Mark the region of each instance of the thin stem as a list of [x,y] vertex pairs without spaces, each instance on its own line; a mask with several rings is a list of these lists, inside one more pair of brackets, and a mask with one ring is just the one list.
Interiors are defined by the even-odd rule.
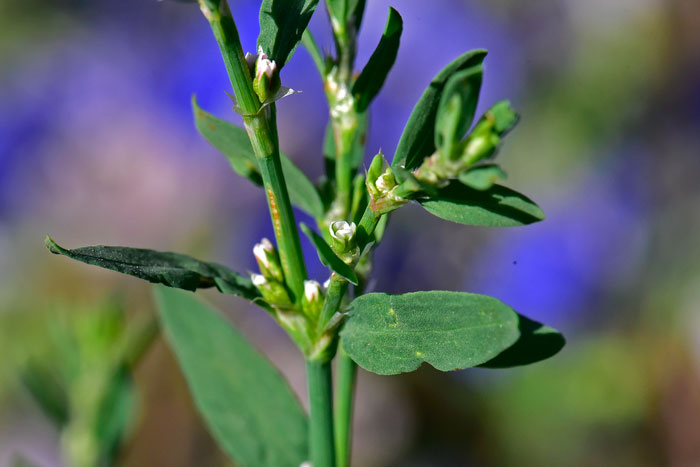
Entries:
[[357,365],[347,354],[341,346],[338,351],[337,356],[337,372],[335,402],[335,416],[334,420],[335,424],[336,458],[337,467],[347,467],[350,465],[352,432],[352,420],[354,393],[357,370]]
[[260,168],[279,251],[285,279],[296,300],[300,300],[303,294],[303,282],[307,277],[297,228],[281,166],[274,103],[261,110],[261,104],[257,95],[253,90],[252,79],[243,52],[235,23],[225,0],[213,1],[199,0],[201,10],[209,22],[221,51],[223,58],[239,107],[239,111],[243,114],[245,126]]
[[[200,8],[205,17],[209,22],[220,49],[237,101],[238,105],[244,114],[256,114],[261,105],[258,98],[253,89],[251,76],[245,59],[237,29],[226,0],[220,0],[216,2],[208,2],[204,0],[199,0]],[[211,3],[219,4],[218,8]]]
[[279,251],[282,268],[285,276],[285,280],[293,293],[295,302],[303,297],[304,283],[307,275],[295,219],[281,166],[276,123],[275,104],[270,104],[256,115],[244,117],[244,122],[259,164]]
[[310,415],[310,454],[312,467],[335,467],[335,450],[333,428],[332,385],[330,362],[323,362],[316,360],[306,360],[306,364]]

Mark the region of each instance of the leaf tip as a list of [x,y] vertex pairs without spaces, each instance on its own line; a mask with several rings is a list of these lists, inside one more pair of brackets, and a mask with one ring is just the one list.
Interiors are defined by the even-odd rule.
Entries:
[[54,254],[61,254],[63,249],[48,235],[46,235],[45,238],[45,245],[50,252]]

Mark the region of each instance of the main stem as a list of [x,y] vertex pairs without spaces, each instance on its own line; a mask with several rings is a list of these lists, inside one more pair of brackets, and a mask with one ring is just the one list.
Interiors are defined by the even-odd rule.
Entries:
[[357,371],[356,363],[350,358],[344,350],[340,347],[337,354],[335,406],[335,436],[336,458],[337,467],[346,467],[350,466],[351,449],[353,404],[355,384]]
[[307,277],[297,228],[281,166],[274,103],[261,110],[261,104],[257,95],[253,90],[252,79],[243,52],[235,23],[225,0],[210,2],[200,0],[200,8],[209,22],[220,49],[237,101],[239,112],[243,114],[245,126],[260,168],[286,283],[294,296],[295,301],[300,301],[304,291],[304,281]]
[[293,293],[295,301],[300,302],[304,289],[304,281],[307,275],[294,215],[281,166],[276,125],[275,104],[270,104],[256,115],[244,117],[245,126],[250,138],[260,169],[265,189],[269,209],[279,249],[281,265],[285,276],[285,280]]
[[307,379],[309,396],[310,424],[310,454],[312,467],[335,467],[335,450],[333,428],[332,385],[330,362],[324,362],[316,360],[306,360]]

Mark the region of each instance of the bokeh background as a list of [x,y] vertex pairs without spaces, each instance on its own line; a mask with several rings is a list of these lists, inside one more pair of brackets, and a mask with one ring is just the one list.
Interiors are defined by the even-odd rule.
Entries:
[[[405,24],[398,60],[372,110],[368,157],[381,148],[391,156],[411,109],[434,74],[459,53],[478,46],[489,49],[480,111],[502,98],[510,98],[523,117],[499,156],[513,187],[535,199],[549,216],[545,222],[522,228],[497,230],[449,224],[412,205],[393,214],[385,241],[377,251],[374,290],[398,293],[439,288],[493,294],[523,313],[561,329],[569,345],[552,360],[510,371],[470,370],[445,374],[426,368],[405,376],[381,377],[360,371],[353,461],[360,466],[700,466],[700,60],[700,3],[695,0],[430,0],[394,0]],[[237,121],[225,91],[230,89],[215,42],[196,5],[157,0],[0,0],[0,466],[10,466],[19,455],[39,466],[61,466],[60,433],[28,393],[20,375],[28,356],[56,366],[67,358],[51,346],[57,325],[90,335],[96,315],[124,309],[127,323],[153,313],[149,284],[50,255],[42,244],[46,233],[68,247],[98,244],[125,245],[184,252],[203,259],[216,259],[239,270],[255,269],[251,245],[271,232],[263,192],[237,176],[194,129],[189,102],[195,93],[204,109]],[[227,464],[195,412],[170,350],[159,339],[136,369],[138,415],[117,464],[127,466],[218,466]],[[278,103],[282,149],[313,178],[321,176],[321,144],[327,113],[321,85],[308,55],[301,47],[283,73],[284,84],[304,92]],[[303,360],[269,318],[242,300],[205,292],[283,371],[304,398]],[[389,1],[368,0],[357,67],[365,63],[381,35]],[[253,49],[257,32],[257,1],[232,1],[245,49]],[[311,26],[323,45],[332,46],[325,15],[321,7]],[[324,281],[324,270],[306,244],[311,275]]]

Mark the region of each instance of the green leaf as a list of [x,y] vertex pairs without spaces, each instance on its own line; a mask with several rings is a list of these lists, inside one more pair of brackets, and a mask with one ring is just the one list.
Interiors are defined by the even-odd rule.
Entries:
[[477,65],[456,73],[448,80],[441,98],[437,113],[435,128],[435,146],[440,148],[442,154],[448,158],[453,158],[453,149],[462,139],[473,122],[482,81],[483,65]]
[[422,163],[423,159],[433,153],[436,149],[435,145],[434,130],[436,116],[443,91],[449,78],[459,71],[464,70],[482,63],[487,53],[485,50],[477,49],[463,54],[441,70],[431,82],[414,108],[405,127],[399,142],[391,166],[403,166],[407,169],[415,169]]
[[483,164],[471,168],[466,172],[460,174],[459,179],[460,182],[465,185],[476,190],[483,191],[490,188],[499,181],[505,180],[506,176],[505,172],[496,164]]
[[301,223],[300,226],[305,235],[309,238],[316,249],[320,260],[323,264],[356,286],[358,282],[357,277],[352,268],[339,258],[332,249],[320,235],[316,234],[313,230],[303,223]]
[[216,287],[219,291],[240,296],[249,300],[259,297],[259,293],[249,278],[241,275],[220,264],[200,261],[189,256],[177,253],[125,247],[103,246],[91,246],[69,250],[60,246],[47,236],[45,242],[48,249],[55,254],[60,254],[81,262],[130,275],[151,282],[192,291],[202,288]]
[[507,368],[526,365],[547,359],[556,354],[565,346],[565,338],[559,332],[552,328],[530,319],[523,315],[519,315],[519,326],[520,336],[518,340],[511,346],[492,359],[480,365],[481,367],[494,369],[499,368]]
[[246,131],[201,109],[198,104],[194,94],[191,100],[196,128],[208,142],[225,155],[234,171],[238,174],[249,179],[258,186],[263,184],[256,159]]
[[297,47],[317,5],[318,0],[263,0],[259,13],[260,33],[257,40],[257,45],[262,47],[271,60],[275,60],[279,70],[286,64],[293,54]]
[[413,371],[425,361],[440,371],[456,370],[479,365],[493,358],[516,341],[519,335],[517,314],[509,307],[495,298],[463,292],[431,291],[394,295],[373,293],[361,296],[351,303],[346,322],[340,333],[343,347],[352,359],[365,369],[378,374],[387,375]]
[[105,465],[113,464],[114,459],[118,455],[119,449],[127,435],[135,414],[137,405],[136,395],[131,377],[126,370],[117,371],[107,388],[96,415],[97,420],[95,436],[99,441],[102,451],[102,457],[106,460]]
[[197,408],[214,437],[225,452],[239,465],[261,467],[297,467],[308,458],[307,419],[295,396],[278,370],[261,354],[250,345],[219,313],[187,293],[160,287],[154,291],[160,316],[167,339],[177,358]]
[[[263,184],[258,163],[245,130],[233,124],[209,114],[198,106],[195,96],[192,97],[192,104],[196,127],[201,134],[216,148],[225,155],[234,171],[240,175],[247,178],[259,186]],[[316,188],[304,173],[286,156],[280,153],[281,165],[289,193],[291,202],[310,214],[316,219],[322,218],[324,214],[323,204]]]
[[57,428],[62,429],[69,421],[69,403],[67,389],[57,369],[48,365],[42,364],[35,358],[29,358],[21,370],[20,375],[20,380],[24,386],[32,396],[47,417],[55,424]]
[[382,87],[395,61],[398,51],[403,25],[401,17],[395,9],[390,7],[387,22],[382,36],[378,45],[353,86],[352,91],[357,100],[356,107],[359,112],[364,112]]
[[429,212],[442,219],[467,225],[502,227],[527,225],[544,219],[545,215],[542,211],[532,200],[517,192],[501,185],[494,185],[487,190],[481,191],[470,188],[458,182],[452,182],[446,188],[439,190],[437,194],[425,200],[419,200],[420,204]]

